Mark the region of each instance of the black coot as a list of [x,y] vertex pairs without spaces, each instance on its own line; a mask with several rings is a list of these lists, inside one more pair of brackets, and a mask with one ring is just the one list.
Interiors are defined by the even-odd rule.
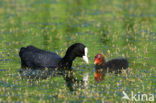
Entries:
[[55,53],[47,51],[42,50],[37,48],[33,46],[29,46],[25,48],[23,46],[21,49],[19,53],[19,55],[21,59],[21,67],[23,68],[40,69],[50,68],[53,69],[51,68],[67,69],[71,69],[72,64],[73,60],[77,57],[83,57],[83,58],[86,62],[87,64],[88,62],[87,54],[88,52],[87,47],[80,43],[76,43],[72,45],[68,48],[68,49],[65,56],[62,59],[60,56]]
[[[55,53],[47,51],[42,50],[37,48],[33,46],[22,47],[19,53],[19,55],[21,59],[21,64],[22,70],[28,68],[32,70],[45,70],[47,67],[49,71],[57,71],[63,76],[67,83],[68,87],[72,90],[72,87],[73,83],[78,82],[80,81],[75,78],[74,77],[72,71],[72,63],[76,57],[82,57],[87,64],[88,62],[88,58],[87,56],[88,50],[86,46],[80,43],[76,43],[72,45],[67,49],[65,56],[62,58],[58,55]],[[70,76],[69,74],[70,72]]]
[[96,64],[95,67],[95,79],[96,81],[100,81],[104,79],[104,77],[105,73],[109,73],[108,72],[117,74],[120,73],[121,73],[122,69],[127,69],[129,65],[128,60],[124,58],[114,59],[110,60],[106,62],[105,58],[103,54],[98,54],[95,56],[95,60],[94,64]]

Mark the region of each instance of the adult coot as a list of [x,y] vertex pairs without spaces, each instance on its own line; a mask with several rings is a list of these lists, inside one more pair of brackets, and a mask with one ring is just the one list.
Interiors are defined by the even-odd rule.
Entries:
[[[88,63],[88,59],[87,55],[88,51],[87,47],[81,43],[76,43],[72,45],[67,49],[65,56],[62,58],[58,55],[55,53],[47,51],[42,50],[37,48],[33,46],[22,47],[20,50],[19,55],[21,59],[21,63],[22,73],[24,72],[22,71],[28,68],[31,69],[31,71],[29,70],[30,73],[33,70],[46,70],[47,67],[48,71],[44,74],[46,75],[50,75],[48,74],[52,72],[50,71],[56,71],[63,76],[66,81],[67,85],[71,91],[72,90],[74,89],[72,87],[75,82],[79,82],[84,83],[84,82],[85,81],[76,79],[73,75],[72,67],[72,63],[76,57],[82,57],[85,62]],[[46,76],[42,76],[45,78],[46,78]]]
[[20,50],[19,55],[21,59],[21,67],[23,68],[40,69],[51,68],[51,69],[55,68],[62,69],[66,69],[71,70],[72,63],[75,58],[78,57],[82,57],[86,63],[88,63],[88,59],[87,55],[88,51],[87,47],[80,43],[76,43],[72,45],[71,45],[68,49],[64,57],[62,58],[58,55],[55,53],[47,51],[42,50],[37,48],[33,46],[27,46],[26,48],[22,47]]
[[96,81],[100,81],[104,79],[105,74],[109,72],[111,73],[115,73],[116,74],[121,73],[122,69],[127,69],[129,64],[127,59],[123,58],[113,59],[106,62],[105,58],[103,54],[98,54],[95,56],[95,60],[94,64],[96,64],[95,67],[95,79]]

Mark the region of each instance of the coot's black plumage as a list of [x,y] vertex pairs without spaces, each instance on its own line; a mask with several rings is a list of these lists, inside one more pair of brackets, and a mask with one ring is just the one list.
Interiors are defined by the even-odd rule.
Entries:
[[[35,47],[34,46],[30,46],[26,47],[27,48],[22,47],[19,53],[19,55],[21,59],[21,64],[22,68],[40,69],[51,68],[51,69],[55,68],[59,68],[63,69],[61,68],[71,69],[72,64],[73,60],[77,57],[83,57],[86,62],[88,62],[87,54],[87,50],[86,46],[82,45],[84,44],[78,43],[74,43],[76,44],[71,45],[68,49],[65,56],[62,58],[58,55],[55,53],[47,51],[42,50]],[[85,52],[86,49],[86,54]]]
[[95,80],[100,81],[102,80],[104,75],[107,73],[114,73],[116,74],[121,73],[122,69],[127,69],[129,65],[128,60],[124,58],[113,59],[106,62],[106,61],[103,54],[97,54],[95,57],[95,63],[93,64],[97,64],[95,66]]
[[[77,57],[82,57],[88,64],[88,58],[87,56],[88,50],[86,46],[80,43],[75,43],[68,48],[66,53],[64,57],[62,58],[58,55],[55,53],[47,51],[42,50],[37,48],[33,46],[22,47],[20,50],[19,55],[21,59],[21,63],[22,71],[24,68],[24,70],[28,68],[32,70],[45,70],[47,67],[49,70],[50,71],[56,71],[56,70],[61,73],[62,77],[63,76],[67,83],[67,84],[71,91],[72,89],[71,85],[72,86],[74,82],[76,82],[80,81],[75,78],[74,77],[72,71],[72,64],[73,60]],[[70,75],[67,73],[70,72]]]
[[37,48],[33,46],[27,46],[26,48],[22,47],[19,53],[21,60],[21,64],[22,68],[26,68],[37,69],[52,68],[56,68],[58,65],[58,63],[62,58],[55,53],[47,51],[42,50]]

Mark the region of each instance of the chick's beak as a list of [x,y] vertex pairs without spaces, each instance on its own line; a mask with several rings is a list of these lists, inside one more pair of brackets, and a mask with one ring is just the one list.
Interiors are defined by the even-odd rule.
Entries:
[[96,59],[95,58],[94,64],[98,64],[100,62]]
[[94,64],[97,64],[97,61],[94,61]]

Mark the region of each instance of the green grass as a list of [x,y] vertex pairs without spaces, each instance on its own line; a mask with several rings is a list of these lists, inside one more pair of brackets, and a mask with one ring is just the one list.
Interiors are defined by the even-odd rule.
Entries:
[[[99,103],[104,102],[108,103],[117,102],[133,102],[135,101],[122,100],[122,91],[124,91],[130,96],[132,90],[136,95],[138,92],[145,94],[156,93],[156,78],[155,80],[156,73],[155,69],[156,69],[156,28],[156,0],[131,0],[127,1],[123,0],[44,0],[16,0],[12,1],[8,0],[2,0],[0,3],[0,102],[26,102],[24,103],[31,102],[32,103],[37,102],[41,103],[56,102],[89,102],[95,102]],[[86,89],[70,92],[66,86],[65,82],[62,77],[51,77],[45,80],[32,81],[32,80],[21,79],[18,72],[20,68],[20,60],[18,53],[21,47],[29,45],[33,45],[42,49],[57,52],[60,56],[64,56],[67,48],[75,42],[80,42],[86,45],[89,50],[88,57],[89,55],[90,65],[85,64],[80,58],[76,58],[73,64],[75,75],[80,78],[87,72],[89,73],[89,83]],[[94,80],[94,67],[93,63],[95,54],[103,52],[108,60],[113,58],[124,57],[128,58],[130,65],[128,72],[126,74],[122,74],[118,76],[107,74],[104,81],[100,83],[96,83]],[[83,71],[78,70],[79,67]]]

